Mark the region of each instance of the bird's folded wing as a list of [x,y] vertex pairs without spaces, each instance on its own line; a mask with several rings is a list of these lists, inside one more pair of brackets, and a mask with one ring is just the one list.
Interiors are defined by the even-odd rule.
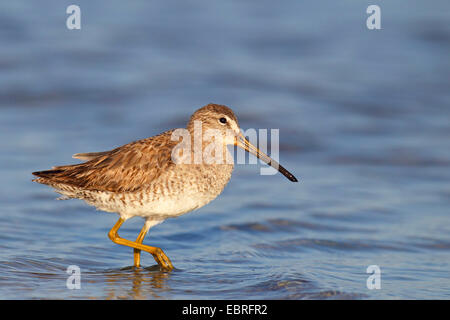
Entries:
[[108,191],[115,192],[132,192],[137,191],[150,183],[156,179],[170,166],[174,165],[171,159],[172,148],[178,143],[171,140],[171,130],[157,136],[133,142],[110,151],[94,153],[80,154],[79,159],[84,159],[89,161],[79,164],[53,167],[53,169],[45,171],[36,172],[32,173],[40,178],[35,181],[55,186],[59,184],[69,185],[86,190]]

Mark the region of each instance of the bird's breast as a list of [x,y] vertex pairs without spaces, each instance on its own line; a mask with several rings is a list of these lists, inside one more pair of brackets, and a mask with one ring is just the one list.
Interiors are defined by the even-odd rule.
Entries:
[[199,208],[205,205],[217,197],[223,190],[226,185],[230,180],[233,169],[233,164],[209,165],[204,165],[185,164],[181,165],[175,165],[156,181],[140,192],[136,197],[133,208],[129,208],[130,212],[134,212],[141,216],[147,215],[158,216],[162,219],[177,216]]

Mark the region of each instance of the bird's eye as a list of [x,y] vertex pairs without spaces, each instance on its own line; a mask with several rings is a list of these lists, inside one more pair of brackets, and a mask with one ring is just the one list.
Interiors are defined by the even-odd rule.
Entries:
[[222,117],[219,119],[220,123],[224,124],[227,123],[227,119],[223,117]]

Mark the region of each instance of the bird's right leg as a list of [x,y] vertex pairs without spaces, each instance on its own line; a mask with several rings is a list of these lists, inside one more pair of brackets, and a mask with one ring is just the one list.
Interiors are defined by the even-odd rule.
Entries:
[[[142,244],[143,240],[149,229],[149,225],[146,223],[145,223],[135,242],[139,244]],[[134,251],[134,265],[135,267],[139,267],[140,265],[140,258],[141,250],[139,249],[133,249]]]
[[163,268],[167,270],[171,270],[174,268],[169,258],[165,254],[161,248],[148,246],[141,243],[134,242],[120,237],[117,232],[125,220],[120,217],[117,222],[109,232],[108,235],[111,240],[115,243],[126,246],[136,249],[145,251],[153,255],[156,262]]

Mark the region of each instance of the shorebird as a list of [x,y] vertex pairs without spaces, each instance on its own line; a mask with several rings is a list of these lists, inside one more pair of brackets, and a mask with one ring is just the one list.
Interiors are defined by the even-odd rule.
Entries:
[[[242,148],[278,170],[291,181],[297,182],[296,178],[284,168],[249,142],[241,132],[237,119],[232,110],[225,105],[209,104],[194,112],[183,132],[188,134],[183,147],[195,145],[197,137],[203,138],[210,129],[221,134],[208,139],[200,139],[200,157],[190,148],[180,148],[178,129],[173,129],[152,137],[132,142],[109,151],[73,154],[73,158],[79,159],[86,162],[71,165],[57,166],[45,171],[33,172],[36,177],[33,181],[50,186],[65,199],[75,198],[80,199],[102,211],[114,212],[119,215],[118,221],[107,234],[114,243],[134,248],[134,266],[139,267],[141,250],[150,253],[163,270],[173,270],[173,265],[162,249],[142,244],[144,238],[150,228],[162,222],[166,219],[176,217],[202,207],[217,197],[229,181],[234,167],[233,161],[209,162],[203,161],[202,153],[209,147],[207,141],[214,141],[213,148],[216,156],[223,151],[226,157],[230,155],[226,145],[235,145]],[[126,220],[139,215],[146,220],[135,242],[118,236],[118,230]]]

